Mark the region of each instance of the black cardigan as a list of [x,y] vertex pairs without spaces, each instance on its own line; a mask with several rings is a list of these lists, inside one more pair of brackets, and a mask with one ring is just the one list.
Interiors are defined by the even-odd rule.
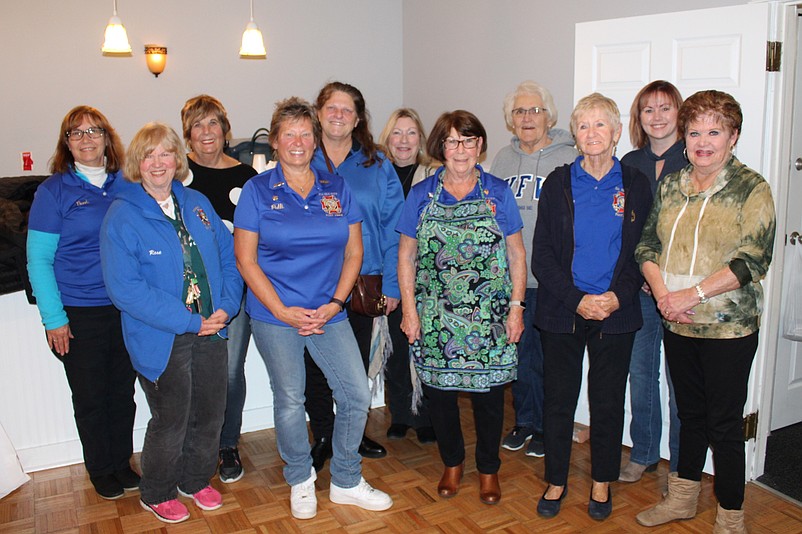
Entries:
[[[574,333],[578,305],[586,293],[575,287],[572,271],[574,252],[574,208],[571,184],[570,163],[554,170],[545,181],[539,199],[537,220],[533,242],[531,262],[532,270],[539,282],[535,324],[544,331],[555,333]],[[602,322],[602,333],[614,334],[633,332],[642,326],[639,292],[644,281],[634,257],[634,251],[638,243],[652,203],[652,195],[648,178],[635,168],[622,165],[623,182],[625,201],[621,251],[615,267],[610,287],[617,297],[621,306]]]

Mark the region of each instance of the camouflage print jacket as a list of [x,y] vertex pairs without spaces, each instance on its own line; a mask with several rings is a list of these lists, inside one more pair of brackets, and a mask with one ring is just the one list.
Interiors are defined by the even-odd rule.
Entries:
[[691,165],[666,177],[660,184],[650,213],[635,253],[639,265],[651,260],[658,265],[669,292],[692,287],[708,276],[728,265],[741,283],[740,288],[710,298],[709,302],[695,306],[694,324],[678,324],[664,321],[664,325],[673,333],[689,337],[728,339],[743,337],[758,331],[763,292],[760,282],[765,276],[771,261],[775,234],[775,211],[769,184],[756,172],[742,164],[733,156],[706,192],[694,193],[690,177]]

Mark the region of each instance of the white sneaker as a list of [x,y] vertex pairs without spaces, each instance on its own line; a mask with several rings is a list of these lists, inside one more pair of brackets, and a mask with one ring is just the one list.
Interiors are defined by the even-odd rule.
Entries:
[[313,467],[309,479],[301,483],[291,486],[291,512],[293,516],[298,519],[310,519],[315,517],[317,512],[317,501],[315,493],[315,487],[316,473]]
[[381,511],[389,509],[393,504],[392,498],[386,493],[374,488],[363,478],[361,478],[359,484],[352,488],[341,488],[332,483],[330,486],[330,501],[339,504],[354,505],[370,511]]

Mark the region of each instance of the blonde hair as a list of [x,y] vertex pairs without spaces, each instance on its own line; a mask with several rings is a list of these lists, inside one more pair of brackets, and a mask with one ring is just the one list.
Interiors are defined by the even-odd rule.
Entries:
[[178,135],[171,127],[159,122],[150,122],[141,128],[134,136],[127,150],[124,168],[124,178],[131,182],[141,183],[142,179],[140,166],[146,155],[150,154],[160,143],[164,149],[174,154],[176,159],[176,170],[173,180],[182,181],[188,176],[188,167],[187,158]]
[[422,122],[418,113],[413,108],[399,108],[392,112],[381,133],[378,138],[378,144],[391,162],[395,163],[394,159],[387,143],[387,142],[395,127],[396,122],[401,118],[409,118],[415,123],[419,133],[419,149],[416,159],[416,163],[420,165],[428,165],[430,162],[430,158],[426,151],[426,147],[427,139]]
[[570,119],[570,127],[571,133],[576,139],[576,129],[578,120],[581,115],[591,110],[598,109],[606,113],[614,130],[616,130],[621,126],[620,113],[617,105],[614,100],[597,92],[595,92],[580,99],[572,112]]

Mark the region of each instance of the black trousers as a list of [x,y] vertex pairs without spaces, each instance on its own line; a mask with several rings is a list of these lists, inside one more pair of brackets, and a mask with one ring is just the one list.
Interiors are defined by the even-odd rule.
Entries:
[[[388,360],[385,373],[386,396],[393,423],[409,425],[414,428],[431,425],[428,409],[428,401],[424,398],[417,415],[412,413],[411,406],[413,390],[411,383],[409,363],[409,347],[406,336],[401,330],[402,313],[400,306],[388,316],[388,327],[393,348],[393,353]],[[310,419],[310,425],[315,439],[332,436],[334,419],[332,394],[324,375],[305,350],[306,381],[305,396],[305,407]],[[347,306],[349,321],[354,332],[366,370],[369,364],[373,319],[354,312]]]
[[[503,428],[504,410],[504,385],[492,387],[487,393],[469,393],[472,404],[476,435],[476,443],[475,458],[477,469],[481,474],[494,474],[498,472],[501,462],[498,452]],[[465,444],[461,428],[458,401],[459,392],[441,390],[423,384],[423,392],[429,402],[431,421],[434,429],[441,458],[446,467],[455,467],[465,460]]]
[[541,331],[541,339],[544,355],[544,419],[545,477],[548,483],[563,487],[567,482],[572,444],[574,418],[582,380],[582,369],[585,347],[589,355],[588,390],[591,423],[590,434],[592,479],[598,482],[612,482],[619,478],[624,414],[625,390],[635,333],[617,334],[602,334],[600,321],[587,321],[577,314],[575,333],[559,334]]
[[745,455],[742,422],[750,371],[758,343],[758,332],[742,338],[728,339],[691,338],[664,331],[664,345],[675,392],[680,422],[678,477],[699,482],[705,462],[708,446],[712,448],[715,472],[715,494],[723,509],[740,510],[743,504],[745,479]]
[[75,338],[70,340],[70,351],[63,357],[59,357],[63,364],[71,391],[75,420],[82,446],[85,466],[91,477],[106,475],[128,467],[133,450],[132,435],[136,406],[133,398],[135,374],[123,341],[120,314],[117,309],[110,305],[93,307],[65,307],[71,332]]

